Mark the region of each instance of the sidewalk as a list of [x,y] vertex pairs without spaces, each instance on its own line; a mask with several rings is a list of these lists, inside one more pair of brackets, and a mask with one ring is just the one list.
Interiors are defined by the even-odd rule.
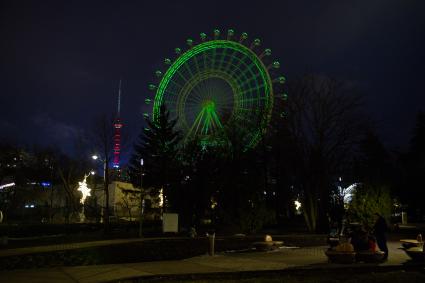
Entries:
[[[10,282],[10,283],[31,281],[31,283],[70,282],[104,282],[134,277],[178,275],[187,274],[230,272],[272,270],[279,270],[297,267],[308,267],[313,268],[317,267],[338,268],[342,266],[340,265],[327,263],[327,259],[324,253],[325,247],[312,247],[310,248],[283,248],[275,251],[269,252],[225,253],[219,254],[213,257],[205,255],[184,260],[172,261],[145,262],[137,263],[83,266],[48,268],[37,269],[4,271],[0,272],[0,282]],[[381,265],[384,266],[398,266],[409,259],[402,250],[398,249],[400,246],[400,242],[389,242],[390,255],[389,260]],[[343,265],[345,267],[357,267],[366,266],[360,263],[359,264]]]
[[[118,239],[83,242],[71,243],[50,245],[31,247],[18,248],[8,249],[0,249],[0,257],[6,256],[10,256],[27,254],[56,251],[60,251],[86,248],[100,246],[106,246],[110,245],[132,243],[146,241],[152,241],[169,239],[171,238],[159,237],[157,238],[148,238]],[[171,239],[185,239],[187,238],[181,237],[174,237]]]

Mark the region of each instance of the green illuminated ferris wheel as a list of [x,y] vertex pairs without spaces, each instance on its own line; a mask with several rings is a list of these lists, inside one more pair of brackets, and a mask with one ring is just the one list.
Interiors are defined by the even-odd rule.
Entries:
[[[261,138],[270,120],[275,96],[286,99],[286,95],[282,93],[276,93],[276,85],[281,85],[285,82],[285,78],[274,74],[280,68],[280,62],[271,60],[271,50],[260,48],[261,42],[258,38],[249,42],[247,33],[236,35],[234,31],[230,29],[223,35],[217,28],[211,36],[201,32],[199,40],[187,39],[187,49],[175,48],[175,59],[166,58],[164,62],[167,67],[165,71],[157,70],[155,74],[158,80],[158,84],[150,84],[149,88],[153,93],[153,99],[148,98],[144,101],[148,104],[153,103],[152,120],[156,121],[159,117],[161,105],[165,104],[170,113],[170,118],[178,120],[176,126],[184,135],[184,140],[197,139],[204,144],[215,145],[223,142],[230,127],[237,129],[245,148],[253,148]],[[146,112],[145,117],[150,117]]]

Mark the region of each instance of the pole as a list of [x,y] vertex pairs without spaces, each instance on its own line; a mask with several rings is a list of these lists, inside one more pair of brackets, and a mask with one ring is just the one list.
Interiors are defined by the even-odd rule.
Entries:
[[142,238],[143,236],[142,230],[143,216],[143,159],[141,159],[140,162],[140,182],[141,180],[140,189],[140,206],[139,223],[139,237]]
[[104,219],[104,227],[105,233],[109,233],[110,228],[109,215],[109,174],[107,164],[108,166],[108,160],[106,155],[104,161],[103,159],[104,165],[104,185],[105,201],[105,205],[103,217]]

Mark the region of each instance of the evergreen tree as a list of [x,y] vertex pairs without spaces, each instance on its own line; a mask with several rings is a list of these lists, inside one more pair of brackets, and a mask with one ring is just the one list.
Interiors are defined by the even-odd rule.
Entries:
[[146,120],[147,127],[142,130],[138,141],[134,146],[134,150],[130,162],[129,171],[131,180],[134,185],[140,187],[141,179],[141,168],[140,161],[142,158],[144,162],[143,169],[143,188],[152,187],[158,190],[162,188],[164,191],[165,201],[164,208],[173,208],[175,205],[176,194],[180,181],[180,167],[178,157],[179,150],[178,150],[181,139],[179,132],[175,130],[176,120],[170,120],[169,112],[163,104],[160,111],[157,121],[150,120]]

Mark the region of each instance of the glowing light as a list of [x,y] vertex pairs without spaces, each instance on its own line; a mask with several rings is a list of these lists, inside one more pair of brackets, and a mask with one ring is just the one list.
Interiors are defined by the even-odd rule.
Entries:
[[294,203],[295,207],[298,212],[300,211],[302,206],[301,202],[297,199],[297,200],[294,201]]
[[[192,134],[198,134],[213,144],[218,142],[209,136],[220,131],[232,120],[245,123],[249,129],[244,137],[245,148],[252,148],[258,143],[270,120],[273,103],[273,94],[272,81],[266,67],[256,54],[252,50],[240,43],[227,40],[216,39],[211,41],[202,42],[182,54],[169,67],[158,86],[153,104],[153,120],[157,121],[159,117],[161,104],[173,105],[174,109],[169,109],[178,119],[178,126],[185,134],[186,138]],[[186,98],[199,86],[205,86],[199,103]],[[210,89],[206,87],[215,82],[224,80],[225,84],[220,84],[226,91],[222,92],[218,91],[209,94]],[[182,86],[176,90],[176,79],[182,82]],[[223,119],[223,113],[229,113],[228,119]],[[244,33],[240,38],[246,38],[248,34]],[[249,84],[245,83],[255,74]],[[185,78],[186,74],[190,74],[190,79]],[[212,57],[212,61],[205,59]],[[231,57],[226,60],[221,58]],[[226,89],[230,89],[229,95]],[[222,54],[220,58],[217,54]],[[239,65],[244,67],[239,69]]]
[[211,209],[215,209],[217,207],[218,203],[213,197],[212,197],[210,201],[211,201]]
[[346,188],[343,188],[339,187],[341,196],[343,197],[344,204],[346,205],[350,203],[357,187],[360,184],[358,183],[354,183],[352,184]]
[[41,182],[41,184],[40,182],[41,186],[46,187],[50,187],[51,185],[51,183],[49,182]]
[[88,176],[89,175],[85,175],[83,181],[81,182],[79,182],[79,186],[77,190],[81,192],[82,194],[82,198],[80,199],[80,203],[84,204],[85,199],[89,196],[91,195],[91,190],[92,189],[88,188],[86,180]]
[[12,183],[4,184],[5,185],[0,185],[0,189],[3,189],[9,187],[15,186],[15,184],[13,181]]
[[99,157],[96,155],[92,155],[92,159],[95,160],[97,160]]
[[162,209],[164,203],[164,199],[163,190],[162,187],[159,192],[159,205]]

